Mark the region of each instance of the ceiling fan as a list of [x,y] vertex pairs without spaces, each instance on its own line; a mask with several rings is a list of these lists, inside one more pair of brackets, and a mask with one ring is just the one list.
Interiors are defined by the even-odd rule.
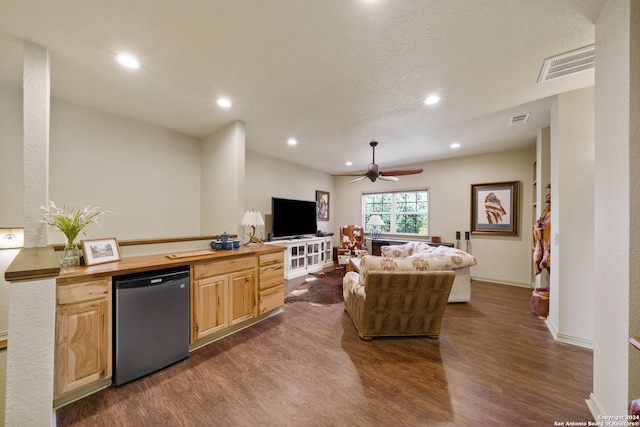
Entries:
[[378,178],[382,180],[394,182],[400,180],[395,175],[409,175],[423,173],[423,168],[409,169],[403,169],[384,171],[380,171],[378,166],[375,162],[375,148],[378,144],[378,141],[373,141],[368,144],[372,147],[373,153],[373,157],[372,161],[369,165],[367,171],[364,173],[332,173],[333,176],[358,176],[360,177],[349,182],[351,183],[356,182],[366,178],[368,178],[374,183]]

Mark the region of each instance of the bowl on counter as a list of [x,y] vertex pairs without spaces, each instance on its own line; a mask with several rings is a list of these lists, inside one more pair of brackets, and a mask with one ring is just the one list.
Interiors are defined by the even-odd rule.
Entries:
[[222,250],[223,248],[222,242],[219,240],[215,240],[210,243],[211,248],[215,250]]
[[239,240],[234,240],[233,243],[233,248],[240,248],[241,246],[241,241]]

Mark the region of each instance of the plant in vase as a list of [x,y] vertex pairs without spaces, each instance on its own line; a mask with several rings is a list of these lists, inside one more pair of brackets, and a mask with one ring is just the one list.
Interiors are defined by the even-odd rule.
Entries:
[[66,237],[62,266],[70,266],[79,265],[80,252],[75,241],[81,232],[86,235],[84,228],[90,224],[95,223],[99,225],[98,218],[106,212],[97,207],[91,208],[87,206],[83,209],[67,207],[62,208],[58,208],[52,200],[46,207],[42,207],[42,218],[40,222],[44,223],[62,232]]

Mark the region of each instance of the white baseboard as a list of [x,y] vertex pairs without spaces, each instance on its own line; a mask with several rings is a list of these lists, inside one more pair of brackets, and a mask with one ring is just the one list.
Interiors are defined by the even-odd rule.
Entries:
[[594,346],[592,340],[588,340],[581,338],[571,336],[562,334],[558,334],[556,339],[557,341],[577,346],[592,350]]
[[593,393],[591,393],[588,400],[587,398],[585,401],[594,420],[602,420],[606,414],[596,397]]
[[504,281],[498,280],[491,278],[487,278],[472,276],[471,278],[472,282],[474,280],[493,283],[512,286],[527,288],[532,289],[532,287],[531,283],[524,283],[518,282]]
[[552,336],[556,341],[585,348],[592,350],[594,345],[592,340],[586,340],[586,339],[564,334],[560,333],[557,328],[554,322],[549,318],[544,322],[545,323],[550,332]]

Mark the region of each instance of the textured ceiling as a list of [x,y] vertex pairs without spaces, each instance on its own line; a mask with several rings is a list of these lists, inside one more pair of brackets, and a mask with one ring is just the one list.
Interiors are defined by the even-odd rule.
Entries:
[[[52,97],[164,127],[196,137],[206,136],[236,119],[246,123],[247,149],[326,171],[363,171],[371,159],[370,140],[380,141],[375,157],[381,167],[404,165],[437,159],[531,146],[539,128],[548,125],[552,95],[594,84],[593,69],[540,84],[536,83],[544,59],[594,43],[594,23],[607,0],[485,0],[481,1],[403,0],[190,0],[181,2],[168,0],[105,1],[71,0],[0,0],[0,84],[20,88],[22,67],[22,39],[50,49]],[[136,71],[122,69],[113,59],[122,50],[138,55],[143,66]],[[531,112],[528,124],[508,127],[510,116]],[[214,100],[223,94],[235,103],[230,110],[220,110]],[[436,106],[424,106],[423,101],[430,93],[438,93],[443,100]],[[300,141],[294,148],[285,143],[290,136]],[[463,146],[454,152],[448,146],[457,141]],[[355,163],[346,168],[346,159]]]

